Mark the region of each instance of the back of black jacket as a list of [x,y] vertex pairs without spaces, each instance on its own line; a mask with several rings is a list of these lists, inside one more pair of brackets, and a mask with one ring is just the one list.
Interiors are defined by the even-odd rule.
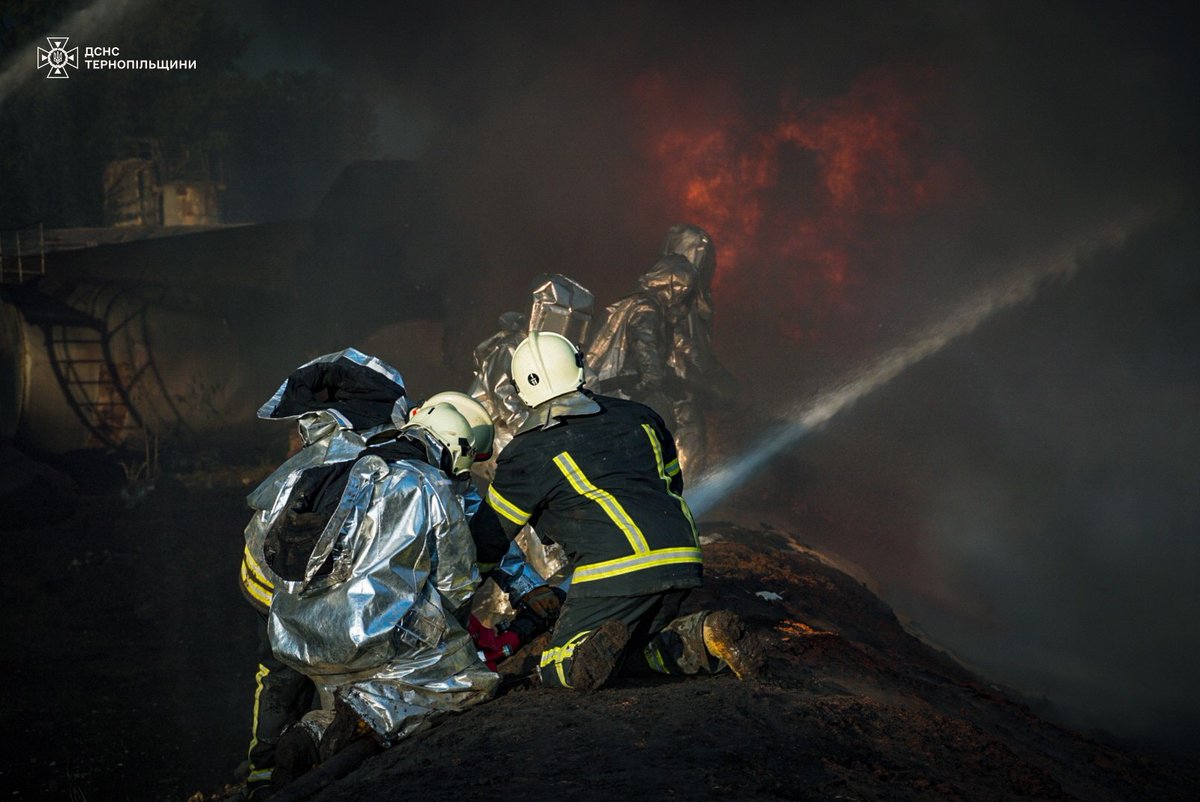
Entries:
[[495,538],[498,527],[511,539],[526,522],[535,526],[539,536],[561,543],[575,567],[570,594],[577,596],[635,595],[700,585],[702,558],[691,513],[682,497],[683,484],[674,442],[661,417],[648,407],[635,402],[603,396],[592,397],[601,410],[592,414],[560,416],[547,428],[532,428],[517,435],[500,456],[487,500],[494,515],[477,515],[472,524],[483,561],[487,552],[501,546]]

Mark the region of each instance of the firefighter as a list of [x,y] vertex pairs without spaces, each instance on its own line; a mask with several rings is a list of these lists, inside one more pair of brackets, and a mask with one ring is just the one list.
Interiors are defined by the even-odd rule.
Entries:
[[701,228],[692,224],[681,223],[670,226],[661,249],[662,255],[680,255],[691,263],[696,272],[696,286],[686,304],[686,313],[672,326],[672,342],[669,363],[682,385],[672,401],[675,424],[674,432],[681,451],[686,457],[684,464],[690,475],[696,475],[703,470],[707,447],[707,430],[704,411],[714,409],[718,404],[727,405],[734,393],[735,381],[716,357],[712,346],[713,326],[713,306],[712,287],[716,266],[716,247],[708,233]]
[[586,359],[589,386],[599,393],[644,403],[663,416],[672,432],[684,421],[693,422],[701,416],[691,409],[694,399],[676,365],[675,332],[687,319],[697,288],[697,273],[691,263],[681,255],[669,254],[661,257],[650,270],[639,278],[636,291],[608,307],[605,321],[590,345]]
[[282,502],[292,490],[287,478],[309,469],[330,466],[356,458],[371,438],[394,427],[392,414],[407,418],[409,403],[401,374],[388,364],[351,348],[316,358],[294,371],[257,413],[261,419],[296,419],[302,447],[246,498],[254,514],[246,528],[240,576],[240,589],[260,616],[258,661],[252,710],[251,739],[248,751],[247,798],[261,797],[269,792],[276,762],[276,750],[281,733],[313,707],[316,699],[314,686],[308,678],[275,658],[267,636],[266,622],[276,589],[285,583],[267,561],[267,535],[282,513]]
[[575,567],[571,585],[549,645],[541,656],[539,673],[542,684],[586,690],[600,688],[625,663],[627,670],[679,674],[714,672],[727,665],[742,677],[757,668],[736,615],[727,611],[678,615],[688,591],[701,585],[703,560],[694,521],[682,494],[683,482],[673,439],[662,418],[653,409],[633,401],[593,394],[583,389],[583,359],[576,346],[559,334],[534,332],[513,352],[512,379],[530,413],[499,460],[486,505],[470,523],[482,558],[503,552],[508,539],[528,523],[563,546]]
[[482,404],[492,416],[496,429],[495,453],[499,453],[508,442],[527,414],[527,409],[518,397],[510,380],[509,368],[513,351],[530,331],[554,331],[576,342],[585,342],[595,302],[592,293],[572,278],[564,275],[543,273],[535,277],[530,284],[531,307],[529,315],[513,311],[502,314],[499,319],[500,329],[474,349],[475,372],[469,394]]
[[[267,637],[266,621],[276,590],[288,584],[271,566],[279,558],[281,519],[291,514],[289,535],[301,537],[306,526],[323,528],[325,519],[311,513],[312,499],[332,472],[357,459],[371,441],[393,438],[396,430],[407,422],[412,409],[400,372],[380,360],[352,349],[315,358],[291,373],[257,415],[265,419],[296,419],[302,448],[253,491],[246,501],[255,512],[246,528],[240,579],[243,593],[260,615],[260,641],[252,716],[252,735],[248,753],[247,797],[253,798],[269,792],[274,774],[277,744],[283,731],[311,709],[316,700],[316,691],[308,677],[276,659]],[[557,612],[558,599],[526,563],[515,544],[498,564],[480,567],[505,591],[518,611],[531,611],[539,622],[548,625]],[[477,458],[487,458],[493,432],[489,418],[479,405],[463,393],[442,393],[425,403],[449,402],[470,421],[481,450]],[[455,495],[469,517],[478,509],[481,499],[468,477],[455,479]],[[323,494],[327,506],[337,497]]]
[[[274,570],[289,581],[274,594],[269,623],[271,644],[276,658],[315,681],[323,704],[282,737],[276,783],[291,779],[361,736],[369,736],[386,748],[435,717],[488,700],[499,685],[499,677],[483,663],[466,628],[471,598],[480,581],[474,545],[456,489],[456,478],[467,476],[480,442],[470,424],[450,403],[440,402],[417,409],[395,438],[369,445],[353,463],[335,467],[325,474],[295,476],[295,488],[315,487],[310,510],[293,516],[318,515],[321,526],[279,527],[267,537]],[[289,511],[296,511],[294,491],[289,497]],[[325,499],[332,500],[332,510],[323,511]]]

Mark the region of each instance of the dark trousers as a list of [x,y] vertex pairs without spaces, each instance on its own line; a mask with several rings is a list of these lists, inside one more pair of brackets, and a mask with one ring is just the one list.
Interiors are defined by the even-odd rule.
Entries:
[[248,754],[250,772],[248,782],[270,781],[275,765],[275,753],[279,738],[285,728],[298,720],[313,707],[315,699],[315,686],[306,676],[287,666],[275,658],[270,646],[265,616],[259,626],[258,668],[256,678],[252,724],[252,737]]
[[631,675],[712,673],[719,669],[719,661],[709,656],[703,645],[702,626],[705,611],[680,618],[678,614],[689,590],[673,590],[660,593],[634,596],[568,598],[561,611],[549,645],[542,655],[539,669],[543,685],[569,687],[574,652],[601,623],[613,619],[620,619],[630,631],[630,640],[624,652],[619,673]]

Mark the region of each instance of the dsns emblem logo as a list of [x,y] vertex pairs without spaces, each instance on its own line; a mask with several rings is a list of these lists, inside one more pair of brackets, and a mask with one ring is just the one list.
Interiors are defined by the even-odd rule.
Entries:
[[50,79],[59,78],[65,79],[70,77],[67,71],[67,66],[78,70],[78,47],[65,49],[70,37],[45,37],[50,46],[49,50],[39,47],[37,49],[37,69],[50,68],[46,77]]
[[539,385],[540,381],[538,374],[534,373],[530,373],[527,377],[527,381],[529,385],[534,386]]

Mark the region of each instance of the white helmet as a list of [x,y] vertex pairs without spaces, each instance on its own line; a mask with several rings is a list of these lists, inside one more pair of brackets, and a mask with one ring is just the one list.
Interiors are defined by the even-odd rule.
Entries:
[[443,402],[424,406],[413,412],[409,422],[400,431],[418,427],[427,432],[447,449],[449,460],[448,470],[452,475],[457,476],[469,471],[475,456],[475,449],[472,440],[472,427],[465,417],[454,408],[453,404]]
[[472,431],[472,442],[475,448],[475,462],[485,461],[491,457],[494,437],[494,424],[485,407],[474,398],[467,394],[455,391],[444,391],[431,396],[413,410],[413,415],[419,409],[443,403],[450,404],[468,421]]
[[510,373],[519,396],[526,405],[532,408],[546,401],[577,389],[583,384],[583,358],[577,348],[565,336],[550,332],[531,332],[528,338],[518,345],[512,356]]

